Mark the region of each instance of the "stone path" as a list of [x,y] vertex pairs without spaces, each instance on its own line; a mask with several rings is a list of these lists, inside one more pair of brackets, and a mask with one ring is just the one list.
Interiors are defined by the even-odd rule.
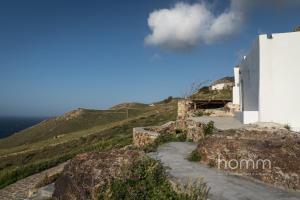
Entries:
[[50,176],[54,174],[62,172],[63,169],[67,162],[66,162],[59,165],[49,169],[36,174],[30,176],[16,182],[2,189],[0,189],[0,200],[23,200],[27,198],[29,191],[29,190],[34,189],[35,185],[41,181],[46,175]]
[[290,192],[273,187],[241,177],[229,175],[222,172],[199,163],[190,162],[185,159],[189,154],[192,151],[196,148],[196,144],[184,142],[171,142],[163,145],[159,147],[157,152],[149,154],[152,158],[159,159],[168,169],[168,173],[179,181],[184,181],[196,178],[203,177],[205,182],[207,183],[210,188],[210,195],[209,199],[214,200],[300,200],[300,193],[296,192]]
[[197,121],[195,122],[200,122],[206,124],[210,121],[214,121],[214,124],[217,129],[223,130],[234,129],[238,129],[246,126],[242,124],[242,123],[233,117],[221,117],[207,116],[204,116],[200,117],[194,117],[193,120]]

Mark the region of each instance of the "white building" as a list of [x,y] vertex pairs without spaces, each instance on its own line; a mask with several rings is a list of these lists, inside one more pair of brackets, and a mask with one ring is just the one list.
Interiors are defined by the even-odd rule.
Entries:
[[235,84],[233,91],[233,103],[240,105],[241,112],[236,112],[236,117],[244,123],[263,122],[274,122],[284,124],[289,124],[294,130],[300,130],[300,32],[292,32],[288,33],[281,33],[270,35],[260,35],[254,43],[250,53],[243,59],[238,67],[234,68]]
[[210,87],[211,90],[221,90],[232,87],[234,86],[234,82],[233,84],[234,80],[233,77],[225,77],[223,78],[218,80],[212,83]]

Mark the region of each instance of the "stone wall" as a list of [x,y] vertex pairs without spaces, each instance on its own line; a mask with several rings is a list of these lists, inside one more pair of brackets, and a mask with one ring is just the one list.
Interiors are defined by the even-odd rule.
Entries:
[[133,128],[133,145],[137,147],[143,147],[154,142],[156,138],[160,135],[160,133],[148,130],[144,130],[146,129],[142,127],[135,127],[137,128]]
[[187,118],[185,119],[177,120],[176,122],[172,121],[165,124],[161,126],[141,127],[139,127],[133,128],[133,145],[137,147],[143,147],[153,143],[161,134],[173,134],[178,130],[179,130],[186,134],[187,140],[191,140],[195,142],[197,142],[204,137],[203,126],[203,124],[194,120],[191,118]]
[[179,120],[184,119],[189,116],[188,115],[188,114],[191,109],[192,102],[191,100],[181,99],[183,100],[179,100],[178,103],[178,113],[177,117]]
[[172,121],[169,122],[163,125],[159,126],[143,127],[139,127],[133,128],[133,145],[137,147],[143,147],[147,145],[152,144],[155,140],[157,138],[163,133],[166,134],[171,134],[175,132],[176,126],[177,128],[176,122]]
[[191,141],[197,142],[201,139],[204,138],[203,126],[204,125],[199,122],[197,122],[191,119],[187,119],[186,121],[185,119],[185,124],[186,136],[188,140],[193,140]]

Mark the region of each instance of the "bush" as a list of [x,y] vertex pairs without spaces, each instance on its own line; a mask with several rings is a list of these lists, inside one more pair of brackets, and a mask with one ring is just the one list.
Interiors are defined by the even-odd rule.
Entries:
[[159,146],[165,143],[172,142],[183,142],[187,140],[186,135],[181,129],[177,129],[175,132],[179,134],[175,134],[165,133],[160,135],[155,139],[154,143],[148,145],[142,148],[143,151],[148,152],[153,152],[157,150],[158,146]]
[[196,118],[197,117],[200,117],[204,115],[204,112],[203,111],[199,111],[195,113]]
[[212,121],[208,122],[209,123],[203,125],[203,128],[204,136],[212,135],[215,129],[214,123],[215,122]]
[[99,193],[98,199],[108,200],[119,200],[123,199],[134,200],[145,199],[154,200],[158,199],[163,200],[179,200],[183,199],[190,200],[196,200],[206,199],[208,194],[208,190],[205,184],[191,185],[193,187],[185,187],[185,190],[180,189],[176,192],[168,180],[166,175],[165,170],[162,165],[158,162],[150,158],[146,157],[147,158],[136,160],[130,165],[126,167],[122,171],[121,177],[114,180],[111,183],[106,185]]
[[188,140],[187,138],[187,142],[194,142],[193,139],[189,138]]
[[184,142],[188,139],[187,138],[185,133],[181,133],[176,135],[178,141],[183,142]]
[[8,185],[26,177],[32,174],[34,174],[54,166],[71,158],[73,156],[71,155],[63,155],[63,156],[53,159],[54,160],[48,159],[39,162],[26,165],[14,168],[15,169],[2,170],[0,173],[0,188],[3,188]]
[[186,141],[187,137],[186,139],[186,135],[185,131],[184,131],[181,129],[176,129],[175,132],[177,140],[178,141],[182,142]]
[[208,94],[210,93],[210,90],[208,86],[205,86],[201,88],[198,90],[199,93]]
[[205,184],[201,178],[193,181],[188,181],[183,187],[179,189],[179,193],[181,193],[181,199],[184,200],[204,200],[208,199],[209,189],[206,184],[206,182]]
[[159,135],[155,140],[154,143],[148,145],[142,148],[143,151],[148,152],[152,152],[156,151],[159,145],[163,144],[168,142],[177,141],[177,139],[176,134],[163,134]]
[[187,159],[190,161],[194,162],[198,162],[201,161],[201,155],[197,152],[199,151],[195,150],[191,152]]
[[172,95],[171,97],[170,95],[168,98],[163,100],[164,103],[170,103],[173,99]]

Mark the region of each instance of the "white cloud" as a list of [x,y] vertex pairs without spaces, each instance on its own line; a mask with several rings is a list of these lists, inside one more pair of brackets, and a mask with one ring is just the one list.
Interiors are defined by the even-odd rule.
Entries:
[[198,3],[192,4],[182,2],[175,4],[173,8],[156,10],[149,14],[148,25],[152,32],[145,38],[145,44],[150,45],[159,46],[166,49],[173,50],[183,50],[192,48],[200,44],[209,44],[226,39],[240,32],[242,28],[248,13],[255,9],[262,8],[280,8],[300,5],[300,0],[285,0],[284,3],[279,0],[230,0],[230,4],[228,8],[221,13],[217,15],[212,10],[213,6],[208,4],[203,1]]
[[157,45],[168,49],[175,50],[188,49],[193,47],[200,43],[211,43],[230,36],[238,32],[243,18],[241,14],[233,9],[229,9],[216,17],[205,3],[188,4],[186,3],[177,3],[173,8],[157,10],[151,13],[148,19],[148,25],[153,32],[145,38],[145,43],[151,45]]

